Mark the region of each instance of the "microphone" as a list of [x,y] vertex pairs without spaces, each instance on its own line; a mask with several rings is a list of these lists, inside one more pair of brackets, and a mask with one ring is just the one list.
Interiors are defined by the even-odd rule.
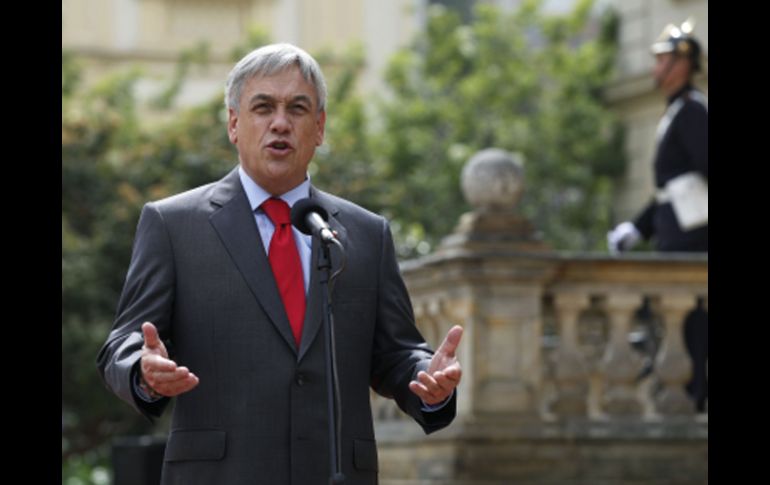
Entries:
[[[333,313],[332,308],[332,295],[333,281],[338,277],[345,267],[346,258],[344,249],[327,223],[328,213],[320,204],[309,198],[304,198],[296,202],[291,209],[290,216],[292,225],[304,234],[316,236],[324,243],[319,249],[318,256],[317,268],[324,276],[320,280],[325,296],[323,300],[323,322],[327,337],[325,341],[325,355],[328,413],[330,474],[329,485],[340,485],[344,483],[346,477],[342,474],[341,441],[342,405],[337,364]],[[334,243],[340,250],[341,266],[335,273],[330,275],[332,266],[329,243]]]
[[328,220],[328,213],[321,205],[309,198],[298,200],[293,206],[290,215],[292,224],[302,233],[318,237],[323,243],[327,244],[334,241],[339,242],[326,221]]

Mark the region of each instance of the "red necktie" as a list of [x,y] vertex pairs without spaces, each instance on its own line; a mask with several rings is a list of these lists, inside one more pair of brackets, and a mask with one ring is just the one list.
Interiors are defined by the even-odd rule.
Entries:
[[293,235],[290,219],[290,209],[287,203],[281,199],[271,198],[263,203],[261,207],[276,227],[269,246],[268,257],[297,346],[299,347],[306,306],[303,273],[300,259]]

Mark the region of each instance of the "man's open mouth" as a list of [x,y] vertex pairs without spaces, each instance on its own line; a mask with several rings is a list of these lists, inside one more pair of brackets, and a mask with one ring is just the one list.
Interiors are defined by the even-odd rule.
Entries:
[[282,141],[275,141],[268,144],[268,147],[277,150],[281,151],[291,149],[291,145],[289,143]]

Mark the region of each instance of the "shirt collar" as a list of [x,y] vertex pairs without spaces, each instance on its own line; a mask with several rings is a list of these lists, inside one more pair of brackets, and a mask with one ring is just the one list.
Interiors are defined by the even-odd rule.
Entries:
[[[255,182],[245,171],[240,164],[238,168],[241,182],[250,204],[252,211],[254,211],[261,206],[264,201],[272,197],[272,196]],[[310,178],[309,173],[302,183],[278,197],[285,201],[291,208],[299,200],[309,197]]]

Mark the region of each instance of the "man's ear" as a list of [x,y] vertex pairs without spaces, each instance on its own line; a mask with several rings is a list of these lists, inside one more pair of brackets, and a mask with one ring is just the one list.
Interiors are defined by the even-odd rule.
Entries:
[[237,132],[238,114],[232,108],[228,108],[228,122],[227,127],[228,137],[232,144],[236,144],[238,140],[237,136]]
[[317,122],[317,129],[318,129],[317,133],[316,146],[322,145],[324,140],[325,128],[326,115],[325,110],[319,114]]

